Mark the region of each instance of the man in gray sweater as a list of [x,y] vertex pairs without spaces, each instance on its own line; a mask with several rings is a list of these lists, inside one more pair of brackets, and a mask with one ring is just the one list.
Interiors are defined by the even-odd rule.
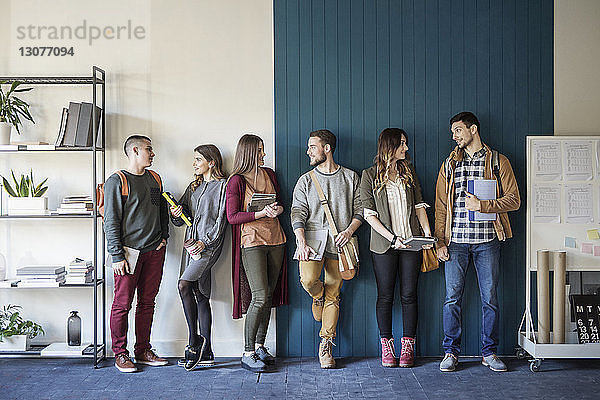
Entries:
[[[307,154],[314,169],[316,177],[326,197],[339,233],[336,238],[332,238],[328,222],[316,188],[310,176],[310,172],[303,174],[298,180],[294,189],[291,213],[291,220],[296,239],[301,284],[313,299],[312,308],[314,320],[323,322],[320,332],[319,360],[322,368],[335,368],[335,361],[331,352],[339,314],[339,295],[342,284],[342,279],[338,266],[338,248],[346,244],[363,221],[359,196],[360,178],[356,172],[336,164],[333,159],[336,143],[336,136],[327,129],[311,132],[308,142]],[[305,231],[324,230],[329,230],[323,259],[319,261],[309,260],[310,256],[317,253],[306,242]],[[319,278],[324,266],[325,272],[323,283]]]
[[[115,367],[122,372],[133,372],[137,370],[129,356],[127,348],[128,314],[131,307],[134,294],[137,288],[137,302],[135,314],[135,325],[136,341],[134,349],[136,363],[157,366],[168,364],[167,360],[159,357],[150,349],[150,335],[156,297],[162,277],[168,234],[168,225],[169,219],[166,202],[162,195],[162,183],[158,174],[147,169],[152,163],[154,156],[150,138],[139,135],[132,135],[125,141],[124,150],[129,162],[127,169],[111,175],[104,184],[104,196],[105,206],[104,229],[114,272],[114,297],[110,318],[112,349],[115,355]],[[140,251],[135,265],[129,264],[127,255]]]

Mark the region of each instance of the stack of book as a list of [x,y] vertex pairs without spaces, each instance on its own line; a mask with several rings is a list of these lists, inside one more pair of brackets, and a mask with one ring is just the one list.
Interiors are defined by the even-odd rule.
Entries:
[[66,266],[67,275],[64,283],[67,285],[74,284],[85,284],[93,282],[93,273],[94,269],[92,261],[86,261],[80,258],[76,258]]
[[90,214],[93,210],[93,201],[90,195],[74,195],[72,196],[65,196],[61,204],[57,209],[57,214]]
[[247,209],[248,212],[258,212],[262,210],[266,206],[275,202],[276,202],[276,194],[272,193],[253,193],[252,197]]
[[16,271],[16,275],[21,280],[17,283],[18,287],[58,287],[65,281],[66,275],[66,270],[64,266],[50,265],[27,265],[29,266],[18,267]]

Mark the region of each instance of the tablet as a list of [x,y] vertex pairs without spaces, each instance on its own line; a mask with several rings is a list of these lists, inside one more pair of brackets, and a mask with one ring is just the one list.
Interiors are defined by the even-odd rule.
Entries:
[[402,250],[406,250],[417,251],[421,250],[423,245],[431,244],[435,244],[436,241],[437,243],[437,238],[433,237],[412,237],[402,242],[406,245],[410,246],[411,247],[404,249],[400,249]]

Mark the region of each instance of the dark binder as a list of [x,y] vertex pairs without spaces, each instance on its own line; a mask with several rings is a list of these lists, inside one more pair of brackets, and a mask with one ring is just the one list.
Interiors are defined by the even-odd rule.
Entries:
[[[83,102],[82,101],[79,116],[75,145],[79,147],[91,147],[93,144],[93,127],[92,122],[93,106],[91,103]],[[96,129],[98,130],[100,121],[101,111],[100,107],[96,107]]]
[[69,104],[67,121],[66,128],[62,145],[71,147],[75,146],[75,142],[77,130],[79,114],[80,110],[81,104],[73,102],[70,102]]

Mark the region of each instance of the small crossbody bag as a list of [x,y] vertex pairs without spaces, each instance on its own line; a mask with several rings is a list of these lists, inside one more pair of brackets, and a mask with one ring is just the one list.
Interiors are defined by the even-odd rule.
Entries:
[[[344,280],[349,280],[354,278],[358,272],[359,266],[359,255],[358,240],[356,236],[352,236],[348,243],[338,249],[339,270],[341,275]],[[320,202],[323,207],[328,221],[330,233],[335,241],[338,234],[338,231],[333,218],[328,202],[320,185],[316,177],[314,170],[310,170],[310,175],[318,193]]]

